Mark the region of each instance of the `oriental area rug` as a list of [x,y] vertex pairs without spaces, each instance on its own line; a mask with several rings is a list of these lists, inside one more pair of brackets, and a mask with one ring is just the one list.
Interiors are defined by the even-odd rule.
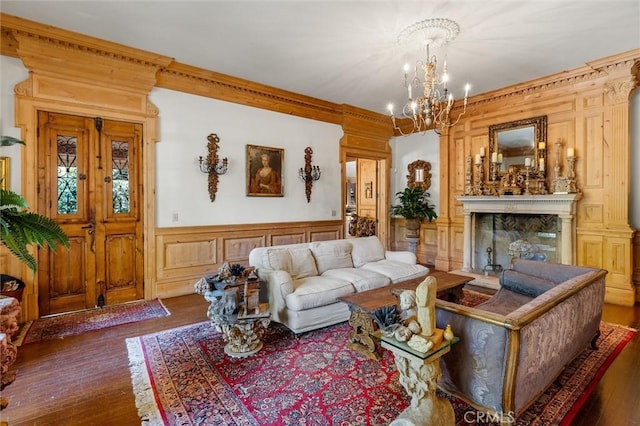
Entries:
[[[399,382],[392,354],[386,350],[381,361],[368,360],[347,348],[349,325],[344,323],[303,334],[297,339],[283,326],[272,322],[265,334],[263,349],[254,356],[235,360],[225,355],[223,338],[208,321],[127,340],[133,387],[139,414],[144,425],[388,425],[411,401]],[[517,425],[556,425],[571,420],[604,372],[635,332],[625,327],[602,323],[598,351],[587,349],[566,368],[558,382],[564,386],[552,385],[518,420]],[[470,424],[466,420],[484,417],[464,414],[477,412],[461,400],[442,394],[452,401],[458,425]]]
[[20,345],[46,340],[61,339],[70,336],[106,328],[171,315],[160,299],[137,301],[128,303],[113,305],[70,313],[40,318],[23,326],[17,342]]

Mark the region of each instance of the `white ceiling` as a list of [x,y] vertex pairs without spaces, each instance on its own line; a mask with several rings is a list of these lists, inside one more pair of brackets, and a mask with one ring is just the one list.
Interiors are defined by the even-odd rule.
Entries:
[[144,1],[59,1],[1,0],[1,12],[172,57],[177,61],[340,104],[345,103],[385,114],[389,101],[399,105],[404,99],[402,65],[422,58],[417,50],[409,51],[398,46],[396,39],[402,28],[428,18],[450,18],[460,25],[460,35],[444,48],[432,49],[441,62],[446,54],[454,97],[460,97],[465,82],[471,82],[471,95],[484,92],[581,66],[590,61],[640,47],[640,0],[541,0],[357,1]]

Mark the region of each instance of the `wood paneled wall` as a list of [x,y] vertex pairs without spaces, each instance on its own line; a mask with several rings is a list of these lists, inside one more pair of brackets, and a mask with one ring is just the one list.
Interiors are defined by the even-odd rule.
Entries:
[[[209,272],[216,270],[223,260],[242,261],[248,254],[248,249],[256,245],[338,238],[345,234],[342,221],[295,224],[284,223],[238,226],[156,229],[155,222],[155,150],[158,110],[148,99],[149,92],[156,86],[316,120],[342,125],[344,134],[340,141],[341,159],[348,152],[373,153],[373,157],[391,158],[388,141],[392,134],[392,127],[387,116],[348,105],[340,105],[179,63],[168,57],[0,13],[1,33],[0,54],[19,58],[30,72],[29,78],[15,87],[16,101],[16,126],[20,127],[26,144],[22,157],[23,195],[33,210],[40,211],[44,208],[38,205],[36,182],[37,110],[46,110],[79,115],[95,116],[144,123],[144,182],[145,298],[164,297],[193,292],[192,281],[204,271]],[[20,276],[27,284],[22,317],[28,320],[38,318],[38,284],[23,266]]]
[[[441,171],[441,210],[437,228],[438,240],[438,252],[436,263],[437,269],[452,270],[462,267],[463,251],[463,223],[462,204],[454,198],[464,192],[466,157],[479,152],[480,147],[488,148],[488,126],[543,115],[548,117],[549,166],[555,161],[556,155],[553,145],[559,139],[562,143],[561,159],[562,175],[567,175],[566,151],[568,147],[575,148],[577,185],[584,195],[579,202],[577,217],[577,264],[608,269],[606,299],[611,302],[631,306],[636,298],[633,282],[633,255],[635,230],[630,226],[629,213],[630,173],[630,124],[629,101],[631,93],[638,87],[640,76],[640,48],[632,51],[596,61],[584,67],[545,78],[509,87],[473,98],[465,115],[455,127],[440,137]],[[549,185],[554,173],[551,165],[547,170],[547,180]]]
[[193,284],[206,274],[215,273],[225,261],[247,265],[250,251],[254,248],[259,247],[338,239],[344,235],[344,225],[341,220],[325,221],[214,226],[168,228],[158,228],[156,234],[157,296],[162,298],[192,293],[194,291]]
[[[433,267],[436,265],[437,248],[437,229],[436,222],[422,221],[419,232],[419,241],[416,248],[416,255],[419,263]],[[392,240],[391,250],[409,250],[409,245],[406,239],[406,222],[405,218],[395,217],[391,219],[391,230]]]

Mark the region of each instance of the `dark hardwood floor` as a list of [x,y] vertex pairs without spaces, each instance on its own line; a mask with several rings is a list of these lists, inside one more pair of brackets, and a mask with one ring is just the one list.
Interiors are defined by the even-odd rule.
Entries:
[[[168,317],[130,324],[70,337],[62,340],[28,344],[20,348],[16,364],[17,380],[1,392],[9,400],[9,406],[0,412],[0,419],[12,426],[25,425],[137,425],[141,423],[136,410],[130,379],[125,339],[166,329],[206,320],[206,303],[201,296],[195,294],[162,300],[171,313]],[[605,426],[640,425],[640,332],[632,339],[608,370],[575,420],[574,425],[594,425]],[[640,328],[640,304],[633,308],[605,305],[603,321]]]

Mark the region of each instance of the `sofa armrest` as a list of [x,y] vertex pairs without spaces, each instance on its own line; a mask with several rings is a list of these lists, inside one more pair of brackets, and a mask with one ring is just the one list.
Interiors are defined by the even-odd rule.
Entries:
[[605,290],[604,279],[605,272],[594,271],[571,279],[546,292],[507,316],[507,320],[519,329],[520,342],[518,352],[514,354],[514,361],[517,366],[514,378],[514,408],[519,413],[537,396],[537,390],[546,388],[550,383],[574,357],[584,350],[597,333],[600,325]]
[[267,283],[268,289],[269,300],[268,302],[272,317],[271,319],[280,323],[286,307],[286,296],[294,291],[293,284],[293,280],[291,276],[288,272],[281,270],[258,269],[258,276]]
[[504,323],[504,316],[474,308],[436,299],[436,327],[444,329],[449,323],[455,335],[459,337],[461,341],[451,347],[451,351],[440,359],[440,365],[442,369],[442,378],[437,385],[450,394],[461,396],[477,405],[489,408],[498,412],[503,411],[503,381],[511,333]]
[[417,264],[417,258],[415,254],[409,251],[385,251],[385,258],[389,260],[401,262],[411,264]]

